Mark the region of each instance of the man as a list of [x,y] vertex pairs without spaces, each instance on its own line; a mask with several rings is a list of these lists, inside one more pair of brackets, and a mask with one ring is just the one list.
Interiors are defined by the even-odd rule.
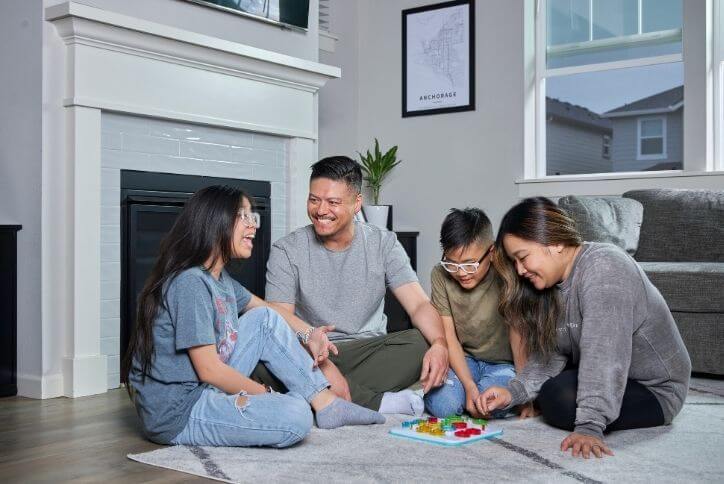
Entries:
[[[320,363],[320,368],[330,382],[335,393],[371,409],[386,413],[420,414],[424,407],[421,396],[409,390],[400,391],[421,379],[424,393],[444,382],[448,369],[447,345],[441,320],[419,283],[406,254],[393,233],[368,224],[355,222],[355,216],[362,207],[362,173],[359,165],[347,156],[324,158],[312,166],[307,211],[312,224],[297,230],[274,243],[271,249],[267,270],[266,300],[282,312],[293,312],[313,327],[325,332],[334,324],[334,331],[327,333],[339,351]],[[415,329],[386,334],[387,319],[382,310],[387,286],[410,316]],[[270,380],[269,375],[260,367],[255,375],[262,380]],[[299,333],[301,341],[309,338],[312,332]]]

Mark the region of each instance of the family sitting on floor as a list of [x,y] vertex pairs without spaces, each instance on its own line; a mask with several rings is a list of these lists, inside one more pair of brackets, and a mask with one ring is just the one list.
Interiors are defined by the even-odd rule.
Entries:
[[[395,233],[354,220],[362,205],[362,173],[356,161],[340,155],[313,164],[306,210],[312,223],[273,243],[267,267],[266,301],[250,293],[223,269],[232,258],[250,258],[257,225],[249,197],[237,189],[221,186],[204,188],[192,196],[161,246],[160,255],[139,297],[136,323],[122,369],[147,438],[162,444],[288,447],[307,436],[315,419],[318,428],[384,423],[384,413],[419,415],[425,410],[437,417],[466,413],[476,417],[503,418],[516,410],[522,418],[540,413],[546,423],[572,432],[560,447],[582,457],[612,455],[602,436],[606,431],[668,425],[685,403],[691,367],[689,356],[664,299],[633,259],[615,245],[583,242],[571,218],[548,198],[528,198],[506,212],[496,239],[488,217],[478,208],[452,209],[441,225],[442,260],[431,273],[431,299],[425,294]],[[388,287],[412,319],[414,329],[388,334],[383,300]],[[407,388],[420,381],[421,393]]]

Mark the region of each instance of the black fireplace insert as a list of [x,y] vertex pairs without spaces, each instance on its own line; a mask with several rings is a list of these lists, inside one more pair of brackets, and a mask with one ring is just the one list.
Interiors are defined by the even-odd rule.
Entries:
[[137,299],[157,257],[161,240],[168,233],[187,200],[199,189],[213,185],[229,185],[243,190],[252,200],[254,210],[260,214],[260,227],[257,231],[252,258],[244,260],[233,260],[226,268],[228,273],[254,294],[264,298],[266,263],[269,255],[271,234],[270,182],[148,172],[121,170],[121,324],[120,330],[121,356],[125,353],[135,320]]

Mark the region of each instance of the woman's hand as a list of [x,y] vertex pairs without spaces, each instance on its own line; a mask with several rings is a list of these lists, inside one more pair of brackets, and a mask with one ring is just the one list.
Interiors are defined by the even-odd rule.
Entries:
[[535,409],[533,402],[529,402],[529,403],[518,406],[519,412],[519,418],[524,419],[532,417],[535,417],[541,413]]
[[314,362],[315,367],[326,360],[331,352],[335,355],[338,355],[338,350],[336,346],[329,341],[327,334],[336,328],[332,325],[323,326],[314,328],[307,342],[307,348]]
[[597,458],[601,458],[605,454],[612,456],[615,454],[608,448],[602,440],[596,437],[581,434],[573,432],[561,442],[561,449],[564,453],[570,448],[572,451],[572,457],[578,457],[580,453],[581,456],[586,459],[590,458],[591,451]]
[[493,386],[488,388],[481,394],[480,394],[476,400],[476,407],[481,414],[488,415],[494,410],[507,407],[510,403],[512,399],[512,396],[508,389],[501,387]]

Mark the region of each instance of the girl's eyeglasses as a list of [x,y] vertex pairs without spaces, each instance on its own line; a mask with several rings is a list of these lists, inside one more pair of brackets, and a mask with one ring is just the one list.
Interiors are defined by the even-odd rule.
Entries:
[[243,210],[238,211],[238,215],[242,222],[248,227],[253,227],[260,228],[260,214],[256,212],[249,211]]

